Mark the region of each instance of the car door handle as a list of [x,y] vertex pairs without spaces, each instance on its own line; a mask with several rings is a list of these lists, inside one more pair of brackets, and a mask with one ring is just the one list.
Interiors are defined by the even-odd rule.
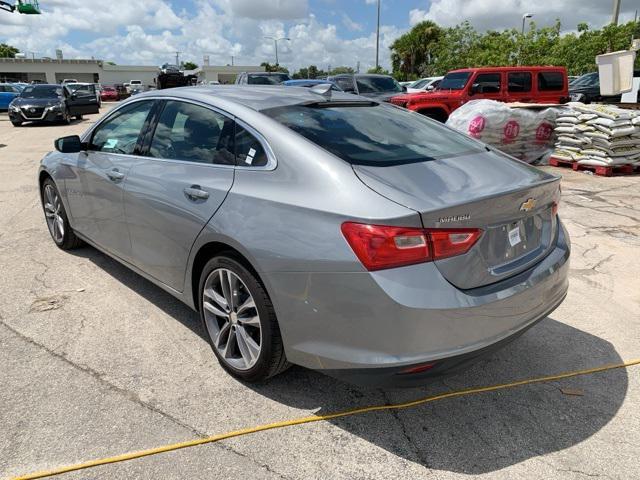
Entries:
[[201,189],[200,185],[193,185],[190,187],[188,187],[183,190],[187,197],[193,200],[205,200],[209,198],[209,193]]
[[117,171],[119,170],[114,169],[114,170],[107,171],[106,174],[112,181],[118,181],[124,179],[125,176],[124,173]]

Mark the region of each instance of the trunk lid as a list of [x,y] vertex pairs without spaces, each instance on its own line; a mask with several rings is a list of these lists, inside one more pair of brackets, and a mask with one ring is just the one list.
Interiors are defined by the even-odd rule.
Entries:
[[370,188],[393,201],[419,212],[425,228],[479,228],[484,231],[481,237],[467,254],[436,261],[436,265],[443,276],[458,288],[469,289],[491,284],[517,274],[539,262],[554,246],[558,221],[552,211],[553,203],[559,201],[559,178],[496,152],[488,151],[482,153],[424,162],[382,167],[354,165],[355,174]]

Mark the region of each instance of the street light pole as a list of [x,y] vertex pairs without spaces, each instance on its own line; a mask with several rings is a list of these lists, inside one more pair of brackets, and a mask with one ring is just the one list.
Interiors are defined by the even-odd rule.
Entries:
[[379,68],[379,43],[380,21],[380,0],[377,0],[377,20],[376,41],[376,61],[375,59],[376,72]]
[[524,35],[525,29],[525,22],[527,18],[530,18],[534,15],[530,13],[525,13],[522,17],[522,27],[521,31],[522,35]]
[[267,39],[271,39],[274,41],[275,47],[275,53],[276,61],[275,65],[277,66],[279,65],[278,56],[278,41],[285,40],[290,41],[290,38],[286,37],[282,37],[278,38],[270,36],[266,36],[263,38]]
[[617,26],[618,22],[621,3],[621,0],[613,0],[613,4],[612,24]]

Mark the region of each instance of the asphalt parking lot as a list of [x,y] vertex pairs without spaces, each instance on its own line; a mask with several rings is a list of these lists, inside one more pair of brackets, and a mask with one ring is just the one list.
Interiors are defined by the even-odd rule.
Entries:
[[[0,463],[2,478],[292,418],[376,404],[394,403],[463,388],[495,384],[633,360],[640,357],[640,176],[603,178],[561,169],[551,169],[563,175],[563,201],[559,210],[573,239],[571,286],[567,299],[554,313],[509,346],[463,373],[440,379],[423,388],[399,390],[364,390],[295,366],[266,385],[245,385],[222,372],[205,340],[196,314],[160,289],[89,246],[69,253],[58,249],[50,239],[41,210],[36,180],[37,165],[56,137],[83,132],[97,116],[88,116],[69,125],[12,127],[5,114],[0,114]],[[500,479],[536,478],[581,479],[592,477],[635,479],[640,469],[640,366],[445,400],[399,411],[383,411],[258,433],[229,440],[60,475],[60,479],[178,479],[318,479],[459,478],[472,475]]]

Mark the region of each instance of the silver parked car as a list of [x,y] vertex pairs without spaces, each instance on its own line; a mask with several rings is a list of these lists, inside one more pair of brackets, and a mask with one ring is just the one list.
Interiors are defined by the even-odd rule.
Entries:
[[171,89],[144,93],[124,102],[80,136],[58,138],[55,150],[42,160],[39,177],[44,213],[53,241],[66,250],[87,242],[139,273],[199,312],[212,347],[223,368],[246,381],[260,381],[281,372],[292,362],[359,383],[406,386],[469,363],[522,333],[557,308],[568,289],[569,238],[556,213],[561,191],[558,178],[493,150],[416,113],[364,98],[319,87],[224,86]]

